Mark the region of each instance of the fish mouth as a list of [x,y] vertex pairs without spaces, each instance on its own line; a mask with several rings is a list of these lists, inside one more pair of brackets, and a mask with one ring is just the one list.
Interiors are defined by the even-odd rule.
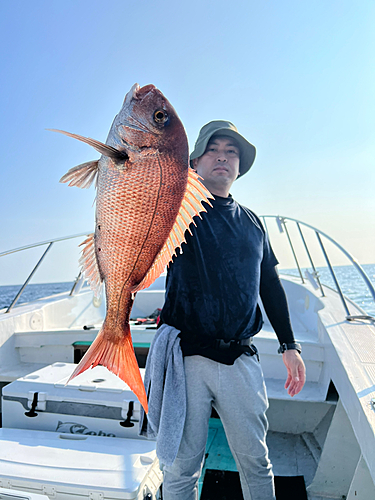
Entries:
[[138,83],[135,83],[131,88],[127,94],[126,94],[123,105],[126,105],[124,104],[130,105],[131,102],[133,98],[136,98],[136,93],[140,88],[140,87]]
[[137,100],[141,100],[149,93],[156,89],[156,88],[153,84],[149,84],[143,87],[142,87],[137,83],[135,83],[126,95],[124,100],[124,104],[130,105],[130,104],[133,99]]
[[151,84],[149,84],[145,86],[141,88],[140,88],[138,84],[138,88],[135,92],[135,96],[133,97],[140,100],[144,97],[150,92],[156,89],[155,85]]
[[[156,91],[159,92],[153,84],[149,84],[145,86],[141,87],[138,83],[135,83],[126,95],[124,101],[123,107],[127,108],[131,110],[134,104],[134,101],[140,101],[146,97],[149,94]],[[125,130],[129,128],[141,132],[150,133],[154,135],[156,134],[150,130],[150,129],[133,115],[130,113],[121,125],[121,128]],[[123,135],[119,131],[121,137]]]

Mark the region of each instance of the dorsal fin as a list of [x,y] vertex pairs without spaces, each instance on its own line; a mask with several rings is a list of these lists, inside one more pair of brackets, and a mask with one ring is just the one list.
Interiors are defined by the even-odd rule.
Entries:
[[70,169],[60,180],[61,183],[69,183],[68,186],[75,186],[83,189],[85,188],[89,188],[95,179],[97,175],[98,171],[98,163],[99,159],[81,164]]
[[206,189],[200,181],[197,173],[189,167],[187,187],[175,222],[169,235],[164,245],[158,254],[148,272],[141,282],[129,290],[134,293],[146,288],[152,284],[160,275],[176,253],[176,248],[181,248],[182,243],[186,242],[184,234],[187,229],[191,232],[189,227],[192,222],[194,224],[193,217],[206,210],[202,204],[203,201],[212,206],[208,198],[214,199],[210,192]]
[[82,266],[85,278],[89,281],[90,287],[93,291],[95,296],[99,297],[101,293],[101,286],[102,280],[96,256],[95,249],[95,244],[94,235],[93,233],[88,236],[88,238],[80,244],[80,246],[84,245],[81,256],[79,262]]

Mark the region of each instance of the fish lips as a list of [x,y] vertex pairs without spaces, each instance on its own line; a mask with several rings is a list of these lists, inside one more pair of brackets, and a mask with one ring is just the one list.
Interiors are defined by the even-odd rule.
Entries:
[[156,88],[153,84],[149,84],[141,88],[138,88],[135,93],[135,98],[140,100],[144,97],[150,92],[157,90]]
[[126,95],[124,101],[124,105],[130,105],[132,100],[134,99],[136,100],[140,100],[146,96],[149,92],[156,90],[156,88],[153,84],[149,84],[143,87],[142,87],[137,83],[135,83]]

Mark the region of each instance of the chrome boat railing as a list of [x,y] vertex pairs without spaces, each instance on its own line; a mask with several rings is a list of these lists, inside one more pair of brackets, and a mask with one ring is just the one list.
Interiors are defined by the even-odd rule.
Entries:
[[301,226],[308,228],[314,232],[316,236],[324,258],[329,270],[345,311],[347,320],[367,319],[375,322],[375,317],[368,315],[351,315],[344,295],[341,288],[335,272],[330,260],[327,250],[323,243],[322,237],[324,237],[339,249],[348,259],[358,272],[365,283],[370,293],[375,305],[375,290],[369,278],[361,266],[353,256],[335,240],[323,232],[313,226],[296,219],[282,216],[268,215],[261,216],[270,239],[270,235],[267,226],[266,219],[274,219],[279,229],[280,233],[285,233],[302,283],[305,282],[302,272],[301,267],[290,232],[288,231],[287,222],[291,222],[295,223],[307,255],[309,261],[314,273],[307,273],[307,278],[311,281],[316,280],[316,285],[320,290],[323,297],[325,294],[316,267],[312,258],[312,254],[309,248],[302,230]]
[[[13,300],[9,306],[4,313],[9,313],[16,304],[20,298],[24,290],[39,267],[43,261],[45,257],[51,248],[53,244],[64,241],[80,237],[89,235],[91,232],[86,232],[78,234],[65,237],[58,238],[21,247],[0,253],[0,257],[27,250],[37,247],[42,246],[47,246],[42,255],[25,281],[17,293]],[[77,289],[77,285],[82,277],[81,271],[76,278],[69,295],[73,295]]]
[[[295,223],[305,251],[313,271],[312,273],[307,272],[307,279],[311,282],[316,283],[316,287],[321,289],[319,290],[324,297],[324,290],[309,247],[301,226],[303,226],[313,231],[316,236],[325,261],[329,270],[345,311],[346,319],[350,320],[361,319],[368,319],[375,322],[374,316],[366,315],[351,316],[346,299],[341,288],[327,251],[322,239],[324,237],[339,249],[356,269],[366,285],[370,293],[375,305],[375,290],[370,280],[361,266],[353,256],[331,237],[313,226],[293,218],[271,215],[260,216],[269,235],[266,219],[272,219],[276,221],[280,233],[285,233],[297,269],[302,283],[305,282],[302,272],[301,264],[295,248],[295,243],[287,226],[288,222]],[[51,248],[53,244],[64,241],[88,235],[91,232],[87,232],[37,243],[18,248],[0,253],[0,257],[42,246],[47,247],[24,283],[20,288],[10,305],[5,312],[8,313],[16,304],[20,298],[25,288]],[[81,272],[75,279],[70,295],[78,292],[79,285],[83,279]]]

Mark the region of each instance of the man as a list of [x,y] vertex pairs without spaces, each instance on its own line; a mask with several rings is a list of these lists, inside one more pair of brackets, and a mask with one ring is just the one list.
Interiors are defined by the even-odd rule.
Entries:
[[165,500],[197,500],[197,485],[203,462],[210,415],[213,406],[221,418],[231,450],[238,467],[245,500],[274,500],[273,475],[265,440],[267,428],[265,413],[268,406],[263,377],[256,349],[251,340],[262,327],[262,316],[258,303],[260,294],[266,312],[281,344],[280,349],[288,374],[285,386],[292,397],[302,389],[305,379],[305,368],[292,332],[285,294],[276,271],[277,262],[260,221],[254,213],[234,201],[229,192],[234,181],[249,170],[255,158],[255,147],[239,134],[235,126],[228,121],[214,121],[205,125],[201,130],[191,157],[192,166],[202,178],[203,183],[216,198],[192,230],[193,236],[188,235],[186,244],[171,265],[168,272],[165,303],[161,315],[161,322],[181,330],[181,347],[184,358],[187,396],[187,412],[183,435],[176,460],[172,465],[164,468],[163,496]]

